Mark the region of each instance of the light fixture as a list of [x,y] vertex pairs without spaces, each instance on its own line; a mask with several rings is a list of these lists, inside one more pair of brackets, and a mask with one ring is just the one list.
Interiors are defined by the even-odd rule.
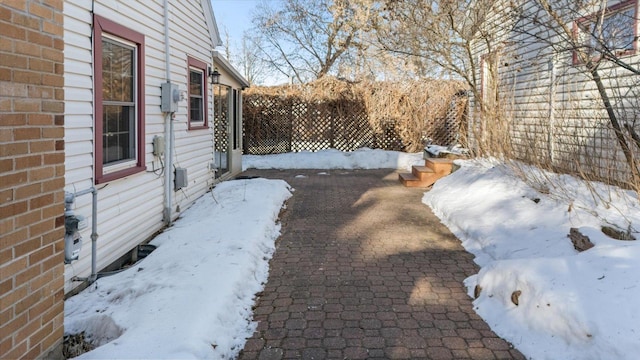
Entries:
[[219,73],[217,68],[214,68],[213,71],[210,68],[209,71],[209,76],[211,79],[211,83],[214,84],[219,84],[220,82],[220,76],[221,74]]

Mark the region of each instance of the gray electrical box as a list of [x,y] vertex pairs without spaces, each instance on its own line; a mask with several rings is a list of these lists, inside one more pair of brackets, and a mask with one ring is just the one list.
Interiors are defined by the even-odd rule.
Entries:
[[164,137],[156,135],[157,136],[154,136],[152,144],[153,144],[153,155],[156,156],[160,156],[164,155],[165,145]]
[[174,192],[182,188],[187,187],[188,183],[187,174],[187,169],[185,168],[175,168],[174,188]]
[[180,93],[179,88],[177,84],[169,83],[161,83],[161,111],[165,113],[173,113],[178,111],[178,103],[180,99]]

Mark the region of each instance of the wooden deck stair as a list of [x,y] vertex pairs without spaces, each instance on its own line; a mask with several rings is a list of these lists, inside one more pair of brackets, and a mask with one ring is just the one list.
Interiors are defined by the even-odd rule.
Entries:
[[408,187],[428,187],[434,184],[439,179],[451,173],[453,168],[453,159],[439,158],[425,158],[425,166],[420,166],[416,165],[412,167],[412,173],[403,173],[399,174],[399,179],[402,183],[404,185]]

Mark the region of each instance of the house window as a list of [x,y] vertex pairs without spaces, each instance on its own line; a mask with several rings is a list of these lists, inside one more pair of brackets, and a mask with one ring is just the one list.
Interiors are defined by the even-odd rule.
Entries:
[[144,35],[138,33],[95,14],[94,18],[95,40],[94,52],[95,76],[95,183],[102,183],[124,177],[145,170],[144,149]]
[[[580,19],[575,22],[574,29],[581,51],[591,58],[598,59],[604,55],[615,56],[629,55],[635,53],[637,40],[636,35],[636,16],[637,0],[627,0],[615,5],[611,6],[605,10],[604,15],[600,12],[595,13],[591,15]],[[580,58],[578,52],[574,52],[574,63],[580,62]]]
[[208,100],[207,89],[207,71],[206,73],[207,66],[204,62],[188,57],[189,91],[189,129],[202,129],[208,127],[207,114],[207,106]]

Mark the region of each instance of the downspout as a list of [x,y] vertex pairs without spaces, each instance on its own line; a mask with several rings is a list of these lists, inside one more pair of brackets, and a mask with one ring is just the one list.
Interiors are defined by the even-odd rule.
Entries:
[[[172,152],[173,148],[172,144],[174,127],[172,119],[173,113],[164,113],[165,131],[165,166],[164,199],[163,220],[166,226],[170,226],[172,221],[171,217],[172,197],[171,190],[172,180],[173,168],[172,160],[173,156]],[[164,13],[165,57],[165,64],[166,72],[165,79],[167,83],[171,82],[170,52],[169,31],[169,21],[168,0],[164,0]]]
[[548,65],[549,71],[550,82],[549,87],[549,93],[548,106],[549,110],[548,114],[549,120],[548,140],[549,158],[552,166],[555,159],[555,146],[554,142],[555,134],[555,114],[554,110],[555,104],[556,82],[556,76],[555,59],[553,56],[549,61]]

